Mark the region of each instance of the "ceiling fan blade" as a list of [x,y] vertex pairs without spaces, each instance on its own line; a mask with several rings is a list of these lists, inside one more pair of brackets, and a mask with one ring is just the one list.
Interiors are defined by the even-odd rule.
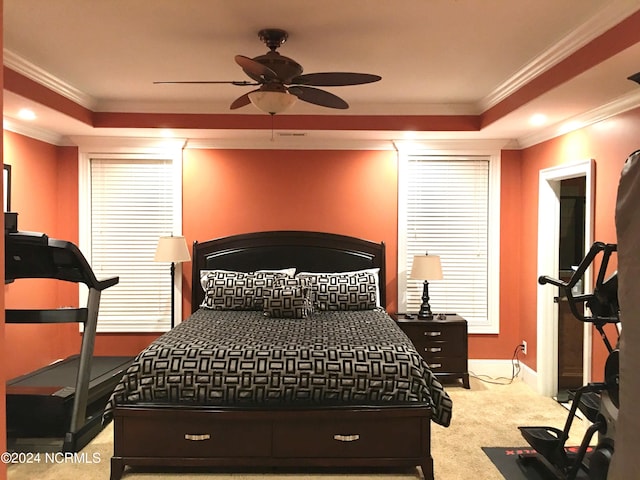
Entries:
[[333,94],[323,90],[311,87],[303,86],[295,86],[288,89],[290,93],[296,96],[301,100],[314,104],[326,107],[338,109],[348,109],[349,107],[348,103],[339,97]]
[[263,80],[272,80],[277,79],[277,75],[274,71],[262,64],[248,57],[240,55],[236,55],[235,58],[236,63],[253,79],[259,82]]
[[360,73],[344,72],[322,72],[320,73],[313,73],[300,75],[292,79],[292,84],[296,84],[320,86],[336,86],[357,85],[375,82],[381,80],[381,77],[377,75]]
[[230,106],[231,111],[232,110],[237,109],[245,106],[251,103],[248,94],[258,90],[254,90],[251,92],[246,93],[235,100],[234,100]]
[[154,81],[153,84],[230,84],[240,86],[252,86],[259,85],[259,83],[252,82],[248,81]]

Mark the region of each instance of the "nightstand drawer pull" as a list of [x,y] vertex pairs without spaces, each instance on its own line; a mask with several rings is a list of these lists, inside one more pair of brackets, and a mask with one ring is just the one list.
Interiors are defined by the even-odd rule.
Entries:
[[432,353],[437,353],[442,351],[442,347],[426,347],[423,349],[427,352]]
[[431,363],[433,364],[429,364],[427,365],[431,368],[441,368],[442,366],[442,364],[440,363]]
[[358,434],[347,435],[335,434],[333,438],[338,441],[345,442],[351,442],[356,441],[360,439],[360,435]]
[[440,331],[425,331],[424,334],[424,336],[427,336],[434,337],[442,335],[442,332]]
[[208,440],[212,437],[211,436],[210,434],[185,434],[184,437],[186,440],[195,441],[201,441]]

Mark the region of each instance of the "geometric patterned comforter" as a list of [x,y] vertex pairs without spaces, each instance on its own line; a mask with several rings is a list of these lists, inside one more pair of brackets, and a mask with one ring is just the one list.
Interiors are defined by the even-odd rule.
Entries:
[[115,389],[105,411],[104,422],[110,421],[113,407],[120,404],[152,403],[276,408],[304,406],[375,405],[425,404],[432,406],[432,420],[447,427],[451,421],[452,401],[408,338],[384,310],[315,312],[304,319],[267,318],[259,311],[226,311],[199,309],[187,320],[157,339],[138,355]]

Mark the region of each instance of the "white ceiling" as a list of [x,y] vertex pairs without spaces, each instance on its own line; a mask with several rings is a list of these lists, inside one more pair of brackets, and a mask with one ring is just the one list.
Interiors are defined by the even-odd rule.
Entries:
[[[398,0],[386,2],[370,0],[267,1],[191,0],[4,0],[4,63],[8,67],[47,86],[95,112],[184,113],[241,115],[261,113],[251,105],[230,112],[231,101],[253,88],[228,85],[153,85],[158,80],[248,80],[233,58],[238,54],[255,57],[268,51],[256,33],[266,27],[287,29],[290,38],[278,51],[300,63],[307,72],[346,71],[381,74],[382,81],[366,85],[325,88],[350,103],[349,110],[335,110],[298,102],[286,115],[480,115],[639,9],[640,0]],[[640,43],[635,44],[556,87],[546,91],[478,132],[416,132],[413,137],[420,140],[490,139],[514,146],[527,146],[555,135],[565,121],[593,122],[640,104],[640,88],[626,77],[640,70]],[[6,127],[63,145],[84,136],[159,136],[160,129],[96,129],[5,89],[4,114]],[[313,148],[333,143],[368,142],[375,147],[404,137],[405,133],[394,131],[355,131],[307,130],[304,137],[278,131],[278,115],[273,123],[279,145],[298,145]],[[228,146],[243,141],[255,145],[270,138],[271,132],[224,129],[200,130],[191,128],[178,131],[176,136]],[[17,118],[17,110],[24,105],[35,110],[39,119],[29,124]],[[542,127],[531,127],[527,121],[533,113],[545,113],[550,121]]]

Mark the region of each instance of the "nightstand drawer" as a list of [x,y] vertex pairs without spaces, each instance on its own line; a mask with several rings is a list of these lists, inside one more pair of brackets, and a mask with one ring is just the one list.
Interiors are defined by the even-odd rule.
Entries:
[[467,351],[466,344],[459,339],[456,341],[430,341],[420,338],[410,337],[416,348],[423,357],[444,356],[466,356]]
[[459,343],[461,338],[466,338],[466,325],[461,323],[448,325],[440,323],[432,323],[425,321],[419,324],[415,322],[411,324],[403,324],[401,329],[411,338],[414,343],[435,342],[454,342]]
[[422,320],[410,315],[396,314],[395,318],[399,326],[411,341],[418,352],[430,367],[431,371],[441,379],[461,379],[464,387],[469,389],[467,323],[465,319],[455,314],[446,314],[430,320]]
[[436,374],[443,373],[463,373],[467,372],[467,359],[464,357],[430,357],[425,359],[426,363],[428,364],[431,371]]

